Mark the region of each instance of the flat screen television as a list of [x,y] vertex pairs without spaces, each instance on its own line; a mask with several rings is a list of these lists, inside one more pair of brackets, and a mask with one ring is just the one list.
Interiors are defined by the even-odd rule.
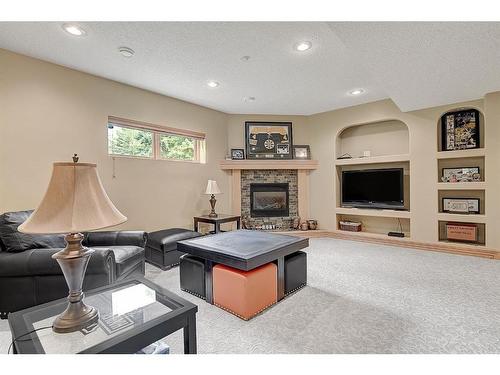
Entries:
[[403,168],[392,168],[388,169],[352,170],[342,172],[341,194],[342,200],[342,206],[350,207],[363,208],[394,209],[404,209],[404,184],[403,180],[404,174]]

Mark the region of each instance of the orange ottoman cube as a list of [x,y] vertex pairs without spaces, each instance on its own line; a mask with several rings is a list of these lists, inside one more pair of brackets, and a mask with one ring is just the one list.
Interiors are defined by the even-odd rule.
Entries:
[[269,263],[249,271],[244,271],[223,265],[219,264],[213,267],[213,296],[214,304],[223,309],[228,311],[245,320],[248,320],[267,308],[277,302],[277,266],[273,263]]

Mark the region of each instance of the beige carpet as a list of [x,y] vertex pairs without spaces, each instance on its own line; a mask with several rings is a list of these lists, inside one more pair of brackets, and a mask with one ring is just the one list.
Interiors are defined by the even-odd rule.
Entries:
[[[500,353],[500,261],[330,239],[313,239],[308,250],[308,286],[250,321],[245,322],[195,297],[179,290],[178,268],[164,272],[147,265],[147,277],[198,305],[198,353]],[[6,352],[10,337],[6,321],[0,321],[0,352]],[[182,336],[179,332],[166,339],[173,353],[182,352]]]

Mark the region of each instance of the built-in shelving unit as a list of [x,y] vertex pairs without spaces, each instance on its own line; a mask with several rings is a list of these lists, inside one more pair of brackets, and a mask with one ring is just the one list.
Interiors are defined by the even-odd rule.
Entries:
[[[410,173],[409,130],[403,122],[396,120],[378,122],[351,126],[343,130],[337,135],[336,144],[336,158],[335,162],[336,174],[336,203],[335,214],[338,232],[343,233],[339,229],[339,222],[345,220],[362,222],[362,232],[343,232],[358,238],[389,238],[387,232],[402,230],[405,234],[404,240],[410,238],[410,222],[411,218],[409,189]],[[343,171],[359,169],[382,169],[385,168],[404,168],[404,193],[406,210],[374,209],[369,209],[346,207],[341,207],[341,180]],[[365,151],[370,151],[370,157],[362,157]],[[339,157],[351,156],[348,158],[339,158]]]
[[[485,166],[486,150],[484,147],[484,116],[480,113],[480,148],[450,151],[441,151],[441,118],[437,120],[438,142],[438,149],[436,156],[438,169],[437,184],[438,210],[437,216],[438,236],[438,241],[443,243],[464,245],[474,247],[480,246],[482,247],[486,246],[486,227],[487,219],[485,208],[487,187]],[[443,198],[475,198],[480,200],[480,207],[479,214],[470,213],[470,214],[443,212],[442,201]],[[472,243],[450,240],[446,238],[446,224],[451,222],[476,225],[478,236],[477,242]],[[465,167],[478,167],[481,175],[481,181],[467,182],[441,182],[442,173],[444,168],[462,168]]]

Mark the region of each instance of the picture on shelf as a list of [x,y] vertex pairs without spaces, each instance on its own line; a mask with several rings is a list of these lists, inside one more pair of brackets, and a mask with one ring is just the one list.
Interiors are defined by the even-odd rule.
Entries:
[[294,159],[300,159],[307,160],[311,158],[310,151],[310,146],[308,145],[294,145],[293,148],[293,155]]
[[291,149],[292,145],[292,123],[288,122],[255,122],[247,121],[245,124],[245,133],[246,153],[248,159],[259,159],[263,158],[272,159],[292,159]]
[[476,182],[481,181],[480,168],[478,167],[463,167],[459,168],[443,168],[441,180],[444,182],[456,183],[459,182]]
[[478,240],[478,227],[476,224],[462,223],[454,223],[450,222],[446,224],[446,239],[454,241],[477,242]]
[[441,121],[442,151],[460,150],[478,148],[480,147],[480,140],[479,136],[480,128],[479,111],[472,109],[446,113],[442,116]]
[[231,159],[234,160],[244,160],[245,158],[245,156],[244,149],[231,149]]
[[476,198],[442,198],[442,211],[446,213],[451,213],[474,214],[480,214],[480,199]]

